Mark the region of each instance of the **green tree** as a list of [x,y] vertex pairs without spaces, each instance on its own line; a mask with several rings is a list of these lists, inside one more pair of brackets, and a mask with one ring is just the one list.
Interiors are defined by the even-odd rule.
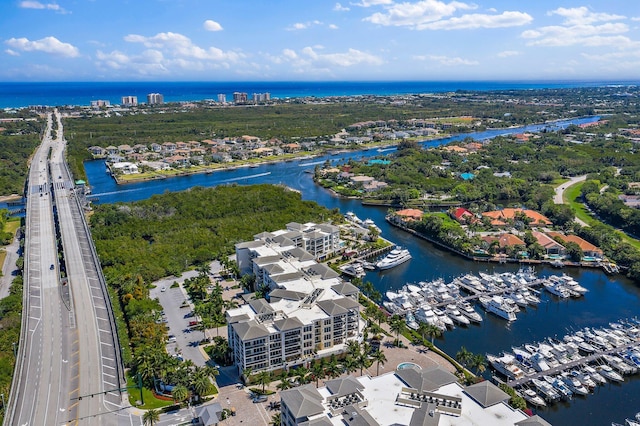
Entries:
[[400,347],[399,335],[406,331],[406,323],[403,318],[395,314],[391,319],[389,324],[390,330],[396,335],[395,344]]
[[182,385],[177,385],[173,388],[172,393],[172,397],[174,401],[174,402],[179,403],[187,399],[189,392],[186,386]]
[[160,413],[158,410],[154,409],[150,409],[145,412],[143,416],[143,424],[146,426],[153,426],[158,422],[160,421]]
[[270,372],[268,371],[260,371],[255,377],[256,383],[262,385],[262,390],[264,394],[265,391],[265,387],[270,384],[272,380],[272,376]]
[[381,364],[383,365],[386,363],[387,359],[383,351],[379,349],[378,348],[371,356],[372,360],[376,362],[377,365],[376,370],[376,376],[380,375],[379,374],[379,368]]
[[272,415],[271,419],[270,424],[273,424],[275,426],[280,426],[281,424],[281,413],[277,413],[273,415]]
[[473,357],[473,353],[469,351],[463,346],[462,346],[455,356],[455,359],[463,365],[465,366],[471,361]]

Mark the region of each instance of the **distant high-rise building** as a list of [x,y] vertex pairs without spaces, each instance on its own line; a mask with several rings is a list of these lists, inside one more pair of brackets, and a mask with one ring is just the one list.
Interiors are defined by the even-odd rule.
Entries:
[[218,102],[221,103],[226,103],[226,94],[218,94],[217,97]]
[[121,105],[126,106],[136,106],[138,105],[138,101],[137,96],[123,96],[121,99]]
[[268,102],[270,99],[270,94],[271,93],[268,92],[264,93],[253,93],[252,98],[253,102],[260,103],[264,102]]
[[152,105],[159,104],[163,104],[164,102],[164,98],[162,94],[158,93],[151,93],[147,95],[147,104]]
[[105,107],[110,106],[110,101],[108,100],[92,100],[90,103],[91,107]]
[[233,95],[233,99],[234,103],[238,104],[239,103],[246,103],[248,100],[248,96],[246,92],[234,92]]

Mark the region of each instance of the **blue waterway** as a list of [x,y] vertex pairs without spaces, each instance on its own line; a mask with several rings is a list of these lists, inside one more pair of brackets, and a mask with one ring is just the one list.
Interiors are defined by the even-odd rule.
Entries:
[[122,96],[137,96],[139,102],[146,102],[146,94],[154,92],[162,93],[166,102],[187,101],[195,101],[207,99],[217,99],[217,94],[227,94],[227,100],[232,100],[232,92],[261,93],[268,92],[275,98],[290,98],[312,96],[319,97],[357,95],[389,95],[413,93],[435,93],[461,90],[476,91],[553,88],[594,87],[613,84],[638,84],[638,82],[568,81],[475,81],[426,82],[414,81],[379,81],[377,82],[32,82],[0,82],[0,108],[13,108],[34,105],[60,106],[69,105],[89,105],[91,100],[108,100],[113,104],[119,104]]
[[[390,154],[391,151],[368,150],[318,158],[189,176],[118,186],[106,172],[103,160],[85,163],[88,178],[99,203],[141,200],[162,192],[183,190],[195,186],[212,186],[223,184],[283,183],[300,191],[304,199],[313,200],[331,209],[338,208],[343,213],[352,211],[362,218],[371,218],[381,227],[383,236],[409,249],[414,258],[409,262],[384,272],[369,272],[365,279],[372,282],[381,292],[401,287],[404,283],[441,278],[448,280],[463,274],[490,271],[500,272],[517,269],[517,265],[500,265],[471,262],[451,254],[388,225],[384,219],[387,208],[362,206],[358,200],[336,198],[328,191],[314,184],[310,173],[315,165],[328,159],[333,162]],[[528,309],[518,314],[518,320],[509,325],[497,318],[483,313],[483,325],[449,331],[435,343],[452,355],[463,346],[475,353],[497,353],[510,350],[511,346],[541,340],[550,336],[561,336],[569,331],[588,326],[606,326],[609,322],[638,315],[640,311],[640,288],[621,276],[609,277],[598,270],[565,269],[590,291],[580,300],[559,301],[543,292],[543,303],[536,309]],[[620,422],[640,410],[640,377],[628,378],[623,385],[612,384],[597,388],[596,393],[585,398],[576,398],[570,403],[559,403],[538,413],[555,425],[607,425],[614,421]],[[429,147],[469,136],[479,139],[484,139],[501,134],[505,131],[488,131],[428,143]],[[542,267],[537,269],[541,276],[559,272]],[[576,124],[596,120],[597,116],[571,121]],[[539,130],[539,127],[528,127],[508,131]],[[553,124],[564,128],[570,122]]]

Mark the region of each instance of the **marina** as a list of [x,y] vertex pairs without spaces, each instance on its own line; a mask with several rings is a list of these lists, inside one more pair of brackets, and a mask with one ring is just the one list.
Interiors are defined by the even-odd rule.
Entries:
[[[85,163],[88,179],[101,204],[141,200],[162,192],[184,190],[194,186],[208,187],[235,182],[239,184],[266,183],[279,184],[283,182],[301,192],[303,199],[315,201],[330,209],[336,208],[345,213],[350,211],[362,218],[371,218],[380,227],[385,238],[409,250],[413,259],[392,269],[382,271],[365,268],[366,275],[362,281],[369,281],[383,294],[388,291],[398,291],[407,283],[442,279],[447,281],[465,275],[516,273],[520,264],[492,264],[470,261],[440,249],[435,245],[391,226],[384,220],[389,211],[387,207],[363,206],[359,200],[335,197],[331,192],[314,184],[305,167],[299,167],[295,161],[260,166],[256,169],[238,169],[220,173],[204,174],[118,186],[104,171],[104,161],[93,161]],[[571,331],[587,327],[599,327],[622,318],[636,316],[640,310],[640,288],[622,275],[609,275],[599,270],[566,266],[561,271],[572,277],[589,290],[585,297],[560,298],[539,287],[534,288],[539,292],[531,294],[540,299],[540,303],[526,308],[517,313],[518,320],[509,322],[475,307],[476,312],[483,320],[466,327],[456,326],[435,340],[435,345],[449,354],[455,354],[462,346],[475,353],[499,353],[535,340],[541,341],[548,336],[561,336]],[[624,384],[619,385],[610,381],[604,386],[600,386],[587,398],[575,398],[535,409],[543,418],[553,424],[609,424],[634,415],[640,405],[640,374],[625,376]],[[321,158],[334,162],[360,159],[380,154],[373,150],[362,152],[341,152]],[[539,279],[561,272],[546,265],[538,265],[535,270]],[[488,131],[471,135],[477,139],[482,140],[496,135]],[[372,262],[385,251],[381,250],[367,254],[366,260]],[[509,130],[518,133],[537,130],[536,128],[525,127]],[[453,141],[427,141],[423,146],[434,146]],[[571,120],[564,124],[580,124],[586,120]],[[256,173],[271,173],[250,179]],[[490,369],[484,375],[490,378]],[[473,307],[476,302],[467,302]],[[413,315],[418,319],[417,310]]]

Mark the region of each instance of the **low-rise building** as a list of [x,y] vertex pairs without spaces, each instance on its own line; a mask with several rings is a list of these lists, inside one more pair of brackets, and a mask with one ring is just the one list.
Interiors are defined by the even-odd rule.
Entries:
[[422,370],[417,365],[374,377],[366,376],[341,378],[327,381],[326,386],[317,389],[311,384],[281,392],[281,424],[285,426],[304,425],[351,425],[355,426],[398,425],[429,425],[490,425],[494,426],[549,425],[546,421],[538,416],[529,417],[523,412],[507,405],[510,396],[487,380],[467,387],[458,383],[456,376],[438,366]]

